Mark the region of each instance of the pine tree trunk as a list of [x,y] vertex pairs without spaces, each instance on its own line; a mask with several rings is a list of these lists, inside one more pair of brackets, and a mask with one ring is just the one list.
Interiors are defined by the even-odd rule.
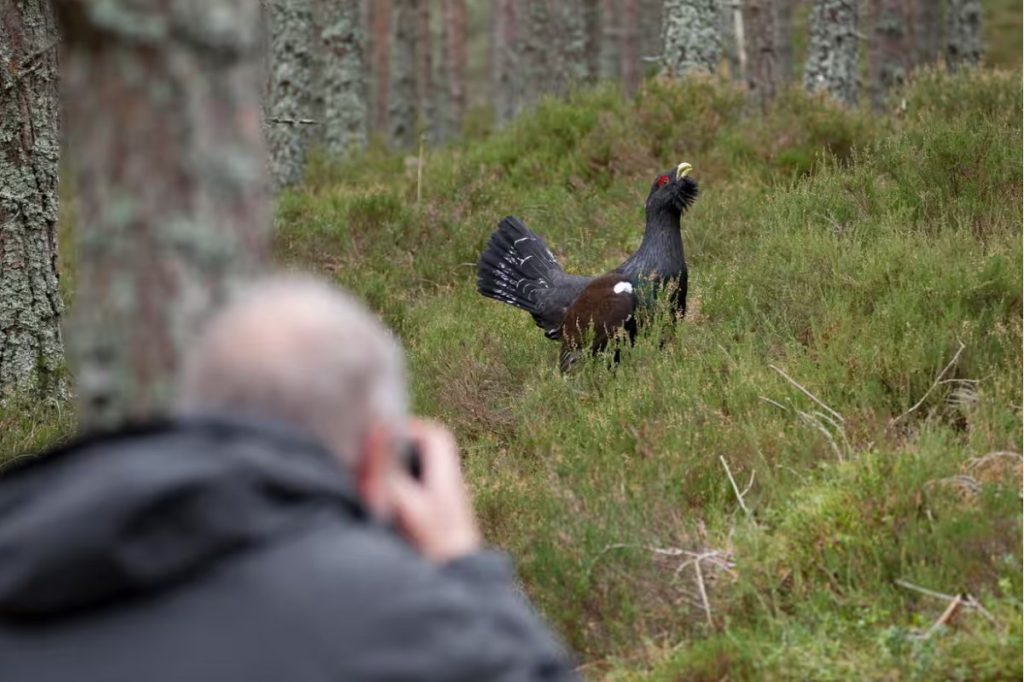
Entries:
[[391,4],[390,66],[388,96],[388,126],[390,143],[394,148],[407,150],[415,147],[417,140],[417,104],[418,94],[416,74],[418,13],[417,0],[393,0]]
[[556,40],[549,44],[549,64],[555,67],[557,77],[552,89],[553,93],[559,96],[564,96],[585,81],[587,76],[586,49],[587,36],[584,12],[583,0],[558,0],[552,4],[551,15],[554,24]]
[[734,5],[739,5],[740,0],[719,0],[719,33],[722,45],[723,54],[728,64],[730,77],[734,80],[740,80],[740,59],[739,48],[736,38],[734,16]]
[[86,428],[107,427],[163,414],[171,404],[175,371],[203,318],[241,278],[255,271],[265,256],[269,224],[258,58],[260,5],[246,0],[173,3],[112,0],[102,3],[56,0],[66,51],[61,55],[63,118],[78,202],[76,298],[68,348],[77,370],[80,423]]
[[514,118],[518,105],[519,80],[518,76],[517,29],[517,0],[496,0],[492,22],[492,68],[493,98],[496,124],[501,128]]
[[551,51],[554,18],[552,14],[549,0],[521,0],[517,18],[519,22],[517,29],[517,62],[521,79],[517,113],[534,108],[544,93],[550,93],[557,78],[555,71],[558,66],[548,62]]
[[467,11],[466,0],[443,0],[443,21],[445,38],[443,48],[443,71],[446,81],[446,104],[447,114],[444,126],[446,137],[453,137],[461,131],[466,109],[465,65],[467,56],[466,49]]
[[313,17],[311,0],[270,0],[270,40],[271,44],[268,124],[267,137],[271,162],[271,174],[277,189],[301,184],[303,178],[308,146],[314,134],[313,127],[320,124],[313,117],[315,112],[314,85],[316,74],[313,46]]
[[10,5],[0,17],[0,403],[15,395],[39,398],[68,396],[62,373],[64,359],[60,325],[63,309],[58,284],[56,223],[57,219],[58,140],[57,81],[57,32],[50,0],[26,0]]
[[586,82],[593,83],[600,79],[601,26],[599,0],[582,0],[583,17],[585,36],[585,48]]
[[826,92],[837,101],[851,106],[856,104],[858,97],[858,51],[859,45],[858,32],[858,0],[815,0],[811,21],[808,53],[804,77],[804,86],[810,92]]
[[433,40],[431,22],[431,2],[427,0],[416,0],[416,23],[415,58],[416,112],[417,130],[425,132],[430,141],[435,142],[439,140],[449,106],[449,102],[440,102],[436,112],[434,99],[436,95],[434,73]]
[[628,96],[634,95],[638,89],[642,78],[640,63],[641,52],[640,47],[640,4],[639,0],[623,0],[620,19],[620,48],[621,70],[624,89]]
[[664,27],[664,50],[662,64],[662,74],[672,77],[681,77],[694,72],[715,73],[722,57],[722,46],[719,30],[720,9],[716,0],[665,0],[663,15]]
[[793,41],[794,37],[794,12],[800,0],[777,0],[777,49],[780,79],[780,86],[784,88],[789,87],[795,76],[795,65]]
[[663,36],[662,21],[662,13],[664,5],[664,0],[640,0],[639,30],[640,42],[639,46],[641,78],[650,65],[656,65],[663,51],[662,40]]
[[319,36],[318,92],[323,100],[318,115],[320,136],[328,153],[340,157],[365,148],[367,141],[367,87],[365,61],[365,39],[361,0],[317,0],[315,8],[315,23]]
[[875,108],[882,108],[891,89],[901,86],[905,82],[907,69],[907,60],[910,55],[910,47],[904,22],[905,17],[903,0],[870,0],[871,21],[873,25],[873,39],[869,45],[868,55],[869,77],[872,103]]
[[909,0],[910,4],[909,19],[914,47],[913,60],[915,65],[933,64],[939,57],[942,40],[942,2],[938,0]]
[[388,120],[391,44],[391,0],[370,0],[372,9],[371,26],[372,59],[371,57],[373,104],[373,112],[371,118],[373,130],[385,134],[388,129]]
[[980,0],[949,0],[947,5],[946,30],[946,61],[950,71],[957,71],[961,66],[972,67],[980,65],[983,50],[981,38],[982,10]]
[[743,10],[745,33],[748,48],[748,87],[754,101],[764,109],[774,97],[779,87],[781,78],[777,50],[778,38],[777,5],[771,0],[746,0]]
[[620,6],[616,0],[599,0],[600,43],[599,50],[599,79],[617,81],[621,79],[622,75],[621,46],[622,39]]

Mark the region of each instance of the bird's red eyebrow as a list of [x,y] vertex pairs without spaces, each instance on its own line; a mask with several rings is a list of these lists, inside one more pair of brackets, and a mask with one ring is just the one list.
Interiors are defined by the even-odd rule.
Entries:
[[659,187],[663,187],[665,185],[669,182],[669,178],[667,175],[663,175],[658,178],[658,179],[657,183]]

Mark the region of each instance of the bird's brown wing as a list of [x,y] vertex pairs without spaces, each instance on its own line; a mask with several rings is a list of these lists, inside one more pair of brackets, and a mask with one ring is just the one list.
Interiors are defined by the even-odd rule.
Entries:
[[[560,367],[564,373],[578,358],[582,347],[588,338],[592,338],[591,351],[595,353],[604,349],[612,337],[631,320],[635,311],[636,301],[631,285],[627,292],[621,285],[625,282],[622,276],[614,273],[596,279],[588,285],[568,309],[562,324],[561,335],[563,342],[560,358]],[[620,290],[616,291],[617,284]]]

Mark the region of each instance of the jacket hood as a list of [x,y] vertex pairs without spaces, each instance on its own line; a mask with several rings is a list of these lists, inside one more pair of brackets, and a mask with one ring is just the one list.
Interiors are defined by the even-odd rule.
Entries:
[[284,427],[217,418],[185,420],[92,437],[27,460],[0,472],[0,618],[47,618],[162,589],[201,573],[224,556],[255,547],[331,506],[354,518],[367,517],[339,461],[316,443]]

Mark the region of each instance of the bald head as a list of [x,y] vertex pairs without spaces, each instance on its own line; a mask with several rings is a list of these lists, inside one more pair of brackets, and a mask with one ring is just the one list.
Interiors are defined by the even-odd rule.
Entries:
[[402,352],[393,335],[362,304],[343,292],[311,278],[292,276],[271,279],[251,286],[212,319],[184,363],[179,394],[180,411],[187,413],[228,413],[289,423],[316,437],[350,463],[357,455],[371,425],[379,424],[396,433],[402,429],[406,418],[406,390]]

